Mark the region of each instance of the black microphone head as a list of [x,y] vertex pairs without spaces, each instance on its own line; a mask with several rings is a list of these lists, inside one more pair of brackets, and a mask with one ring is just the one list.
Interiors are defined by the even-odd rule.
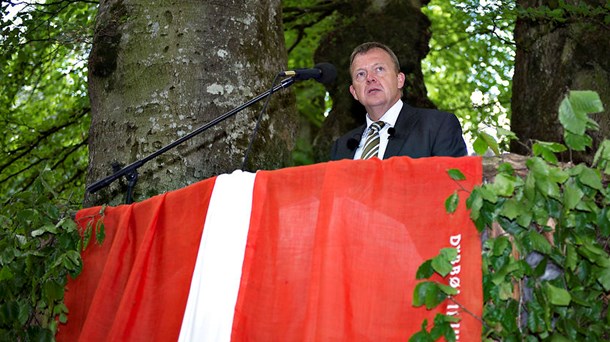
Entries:
[[322,70],[321,71],[320,75],[316,78],[317,81],[323,84],[329,84],[333,82],[336,78],[337,76],[337,72],[335,66],[329,63],[323,62],[324,63],[319,63],[314,66],[315,70],[316,69]]
[[347,147],[349,150],[353,150],[357,148],[359,144],[359,142],[358,140],[354,138],[351,138],[347,140]]
[[394,137],[396,133],[396,129],[394,127],[390,127],[389,129],[388,127],[388,132],[389,138],[390,138]]

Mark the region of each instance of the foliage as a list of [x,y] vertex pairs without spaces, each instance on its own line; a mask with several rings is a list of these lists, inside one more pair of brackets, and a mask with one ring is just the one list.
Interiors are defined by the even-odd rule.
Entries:
[[[596,154],[594,165],[559,165],[554,154],[568,149],[579,150],[591,145],[586,131],[598,128],[588,115],[604,110],[597,93],[586,91],[571,91],[560,105],[559,116],[565,131],[565,144],[537,142],[534,146],[534,154],[526,162],[527,172],[521,173],[508,163],[500,164],[494,182],[475,187],[466,202],[473,221],[485,238],[483,246],[484,338],[495,341],[537,341],[542,340],[565,341],[602,341],[610,339],[610,322],[608,314],[608,297],[610,293],[610,259],[608,243],[610,236],[610,192],[607,181],[610,171],[610,140],[604,141]],[[449,294],[437,283],[416,289],[413,302],[431,307],[438,305]],[[434,273],[443,276],[451,260],[451,255],[442,250],[439,256],[421,266],[417,275],[427,279]],[[447,211],[453,210],[448,203]],[[428,336],[425,331],[418,334]]]
[[507,150],[508,142],[505,138],[501,138],[499,147],[492,135],[502,136],[507,132],[510,115],[510,102],[512,94],[512,79],[515,49],[512,33],[516,18],[515,1],[459,1],[433,0],[422,10],[431,20],[431,30],[430,51],[422,65],[429,97],[440,108],[454,113],[459,117],[466,134],[473,143],[476,153],[483,155],[489,145],[496,153],[500,149]]
[[14,195],[0,211],[0,341],[46,341],[53,340],[59,323],[66,323],[68,310],[63,301],[65,287],[69,276],[74,277],[80,273],[82,266],[80,252],[89,242],[94,232],[98,242],[103,241],[104,231],[101,222],[96,227],[88,226],[82,238],[72,217],[75,208],[57,201],[58,197],[47,180],[49,174],[37,178],[29,189]]
[[[322,2],[318,0],[299,1],[293,0],[282,0],[284,19],[284,33],[288,54],[288,69],[306,68],[314,65],[314,54],[323,35],[332,29],[337,14],[335,10],[337,5],[329,2]],[[314,163],[312,144],[313,139],[322,125],[328,111],[332,105],[323,85],[317,82],[308,82],[306,83],[295,83],[293,87],[297,100],[297,107],[302,127],[301,134],[293,151],[293,161],[295,165],[305,165]]]
[[81,201],[87,162],[87,140],[89,121],[89,107],[86,83],[86,54],[88,50],[96,4],[91,1],[34,1],[6,2],[2,1],[1,6],[0,29],[2,33],[0,40],[0,120],[4,133],[0,138],[0,203],[5,201],[12,195],[31,187],[41,170],[50,169],[47,181],[56,191],[72,193],[75,200]]

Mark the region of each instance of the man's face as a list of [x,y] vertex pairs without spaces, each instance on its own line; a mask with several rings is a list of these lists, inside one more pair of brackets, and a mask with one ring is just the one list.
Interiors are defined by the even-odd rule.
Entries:
[[377,120],[393,105],[401,98],[401,89],[404,85],[405,75],[401,72],[397,71],[390,55],[385,51],[378,48],[374,48],[364,53],[356,55],[352,63],[351,69],[352,85],[350,85],[350,92],[357,101],[364,105],[373,120]]

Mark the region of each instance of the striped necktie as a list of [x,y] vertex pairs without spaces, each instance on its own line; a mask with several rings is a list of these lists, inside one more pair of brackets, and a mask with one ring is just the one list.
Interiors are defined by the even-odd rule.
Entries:
[[380,139],[380,135],[379,133],[385,124],[383,121],[378,121],[371,124],[368,135],[366,139],[362,154],[360,159],[368,159],[375,156],[378,156]]

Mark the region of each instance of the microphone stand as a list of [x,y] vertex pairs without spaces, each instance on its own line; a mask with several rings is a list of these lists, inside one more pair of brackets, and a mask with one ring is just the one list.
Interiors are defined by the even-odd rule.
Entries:
[[128,181],[128,190],[126,196],[126,203],[129,204],[133,202],[132,194],[134,186],[137,181],[138,177],[137,169],[149,161],[203,132],[248,107],[279,90],[291,86],[296,80],[294,75],[281,81],[279,84],[238,107],[235,108],[225,113],[206,124],[188,134],[161,148],[155,152],[117,171],[111,175],[105,178],[95,182],[86,187],[86,192],[93,193],[107,186],[120,177],[125,176]]

